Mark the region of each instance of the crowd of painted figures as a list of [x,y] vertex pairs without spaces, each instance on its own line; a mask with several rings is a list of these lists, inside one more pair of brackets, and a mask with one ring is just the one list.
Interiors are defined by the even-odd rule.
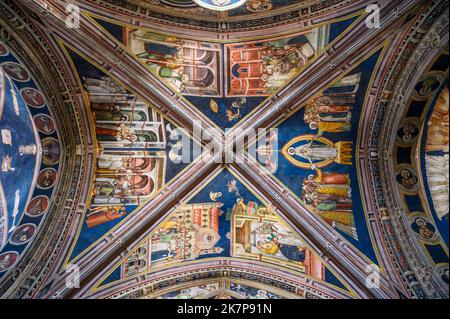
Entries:
[[229,66],[230,86],[227,94],[231,96],[260,96],[269,95],[274,92],[299,72],[314,55],[316,52],[304,34],[296,37],[284,38],[268,42],[260,42],[232,45],[227,46],[227,53],[229,57]]
[[162,186],[163,170],[165,163],[165,134],[162,117],[143,102],[127,92],[108,77],[83,79],[92,113],[98,149],[95,177],[92,192],[91,207],[87,215],[87,223],[90,228],[124,216],[127,205],[138,205]]
[[224,249],[217,244],[220,239],[219,228],[219,217],[222,213],[221,209],[222,203],[218,202],[187,204],[181,206],[171,214],[169,218],[157,227],[156,231],[143,242],[139,246],[121,266],[121,277],[130,276],[142,272],[144,272],[156,267],[163,267],[173,263],[197,259],[201,256],[207,256],[221,253]]
[[305,202],[313,207],[315,212],[322,218],[334,227],[339,229],[352,236],[357,236],[353,227],[354,223],[354,219],[352,210],[353,206],[351,195],[350,179],[348,174],[344,173],[327,172],[317,169],[316,174],[312,174],[303,180],[302,189],[302,198]]
[[[157,75],[174,90],[186,96],[199,96],[222,97],[243,96],[247,97],[258,96],[268,96],[284,84],[300,71],[306,64],[326,43],[317,42],[319,32],[325,33],[328,27],[325,26],[314,30],[309,33],[266,41],[249,42],[245,43],[220,45],[220,44],[185,39],[174,36],[167,36],[148,31],[126,29],[126,45]],[[225,64],[226,71],[223,75],[222,64]],[[228,89],[223,92],[223,81]]]
[[300,237],[296,234],[282,221],[281,217],[269,209],[252,201],[245,203],[243,199],[239,199],[233,209],[232,218],[232,235],[231,235],[232,247],[231,256],[240,257],[272,263],[296,270],[302,272],[318,279],[324,279],[324,267],[317,256],[311,253]]
[[317,130],[319,136],[326,132],[330,133],[349,132],[351,129],[352,109],[355,102],[356,93],[358,91],[361,74],[357,73],[343,78],[333,85],[331,89],[326,93],[318,97],[313,99],[305,105],[304,118],[305,123],[313,130]]
[[[309,143],[294,147],[294,143],[288,144],[287,155],[301,167],[314,169],[315,173],[303,179],[301,196],[304,201],[312,207],[315,212],[329,224],[352,237],[357,239],[353,210],[353,203],[351,193],[351,181],[348,173],[336,172],[323,170],[323,168],[333,163],[348,165],[352,165],[352,142],[348,141],[333,142],[323,137],[324,133],[332,136],[338,133],[350,132],[351,128],[352,110],[355,104],[355,100],[359,85],[361,74],[357,73],[342,78],[322,94],[308,102],[304,110],[304,120],[311,130],[316,131],[316,135],[305,138]],[[294,157],[300,158],[304,161],[295,160]],[[296,143],[303,138],[297,138]],[[308,160],[305,165],[304,159]]]
[[177,92],[187,95],[204,96],[221,96],[221,44],[208,43],[184,39],[174,36],[168,36],[141,30],[126,30],[128,40],[126,44],[146,65],[168,85]]
[[[351,181],[348,172],[335,172],[322,169],[334,164],[349,166],[353,165],[352,158],[352,141],[334,141],[330,138],[340,138],[338,134],[350,133],[352,126],[352,111],[355,106],[361,76],[360,72],[343,77],[323,93],[309,101],[304,108],[303,118],[308,127],[315,134],[305,134],[294,137],[283,146],[281,153],[291,164],[306,170],[316,170],[315,174],[310,175],[302,180],[301,198],[320,216],[331,225],[357,240],[357,236],[352,208],[353,204],[351,197]],[[278,155],[274,149],[275,142],[279,137],[275,131],[271,131],[266,138],[266,144],[257,147],[258,156],[267,169],[273,173],[277,170],[277,162],[272,158]]]
[[[231,96],[267,96],[283,85],[299,71],[328,41],[319,41],[328,30],[323,26],[306,34],[263,41],[223,45],[192,40],[141,30],[124,29],[126,45],[166,84],[183,95],[216,97]],[[93,118],[98,149],[97,164],[90,208],[87,217],[88,226],[93,227],[124,216],[127,205],[138,205],[162,186],[166,153],[166,136],[162,117],[110,78],[104,77],[83,78]],[[308,169],[316,169],[319,177],[304,180],[303,196],[316,212],[332,225],[355,237],[349,175],[320,171],[332,163],[352,165],[352,141],[333,141],[322,135],[349,132],[351,128],[352,111],[361,75],[353,74],[342,78],[323,94],[309,102],[305,109],[304,121],[316,134],[300,136],[287,147],[284,154],[295,165]],[[332,181],[332,173],[338,181]]]
[[[223,204],[219,202],[206,203],[186,204],[181,206],[176,210],[145,240],[130,254],[121,266],[121,277],[123,278],[162,267],[166,267],[178,262],[195,260],[202,256],[216,256],[224,251],[223,243],[220,243],[222,228],[227,226],[219,221],[219,217],[223,214],[222,208]],[[252,201],[244,202],[237,189],[236,181],[230,181],[236,186],[231,192],[237,191],[238,198],[230,211],[230,219],[231,232],[226,235],[230,240],[230,256],[272,263],[305,273],[318,279],[324,279],[324,267],[319,258],[308,249],[305,244],[282,220],[279,216],[267,208]]]

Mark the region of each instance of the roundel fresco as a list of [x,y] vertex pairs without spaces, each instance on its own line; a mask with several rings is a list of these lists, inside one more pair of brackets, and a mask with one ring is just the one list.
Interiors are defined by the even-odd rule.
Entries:
[[194,0],[194,2],[203,7],[213,10],[224,11],[229,10],[242,6],[248,0]]
[[48,108],[48,104],[44,95],[26,67],[21,63],[5,44],[0,42],[0,159],[1,163],[0,174],[0,279],[13,268],[38,232],[39,227],[49,208],[50,199],[58,177],[60,146],[58,138],[56,124]]

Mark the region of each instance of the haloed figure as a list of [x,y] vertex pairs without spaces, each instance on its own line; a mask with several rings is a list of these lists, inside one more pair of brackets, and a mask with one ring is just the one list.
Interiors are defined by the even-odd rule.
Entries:
[[273,237],[271,240],[263,241],[262,240],[258,241],[257,246],[258,249],[265,254],[270,255],[275,255],[280,253],[287,259],[291,261],[304,262],[305,258],[305,246],[298,246],[280,243],[277,237]]

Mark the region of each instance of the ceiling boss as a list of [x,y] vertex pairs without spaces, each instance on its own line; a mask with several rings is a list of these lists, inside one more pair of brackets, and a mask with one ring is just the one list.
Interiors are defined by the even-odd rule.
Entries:
[[194,2],[198,4],[200,6],[204,7],[208,9],[219,11],[225,11],[233,9],[242,6],[248,0],[194,0]]

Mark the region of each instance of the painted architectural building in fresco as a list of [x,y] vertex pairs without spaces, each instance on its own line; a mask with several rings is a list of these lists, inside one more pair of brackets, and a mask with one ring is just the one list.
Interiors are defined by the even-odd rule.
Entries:
[[221,46],[217,44],[178,38],[174,36],[167,36],[142,30],[125,30],[126,41],[125,44],[156,74],[163,79],[163,81],[176,91],[186,95],[203,96],[220,96],[222,88],[221,50]]
[[226,45],[226,56],[228,60],[227,85],[228,85],[227,96],[268,96],[273,93],[284,84],[296,75],[308,62],[312,57],[328,44],[329,34],[329,25],[327,25],[313,30],[309,33],[277,39],[270,41],[251,42],[243,44]]
[[278,216],[264,207],[260,207],[254,202],[250,202],[246,204],[240,202],[234,207],[232,225],[232,239],[233,245],[231,256],[258,260],[278,265],[282,264],[289,268],[295,269],[318,279],[325,279],[325,274],[324,267],[319,258],[310,252],[306,246],[281,220]]
[[216,246],[220,238],[219,229],[219,217],[221,213],[221,203],[203,203],[197,204],[184,205],[179,209],[170,215],[169,219],[161,224],[148,240],[143,243],[139,247],[126,261],[122,266],[122,277],[128,276],[147,271],[154,267],[169,265],[174,262],[179,262],[197,259],[201,256],[219,253],[224,249]]
[[86,217],[86,222],[89,228],[121,218],[126,214],[125,206],[138,205],[148,198],[163,185],[166,156],[165,150],[166,144],[165,129],[162,117],[151,108],[117,84],[110,78],[105,76],[97,78],[83,78],[83,83],[85,87],[93,118],[98,151],[94,182],[92,189],[91,206]]
[[[449,299],[448,230],[449,192],[448,1],[402,0],[379,1],[380,25],[375,29],[368,27],[367,1],[339,0],[120,0],[4,1],[0,2],[0,298],[27,299]],[[67,8],[69,2],[79,7],[79,28]],[[79,289],[67,284],[75,270],[81,276]],[[366,279],[376,273],[377,287],[369,287]],[[259,129],[266,129],[256,139],[248,138]]]

